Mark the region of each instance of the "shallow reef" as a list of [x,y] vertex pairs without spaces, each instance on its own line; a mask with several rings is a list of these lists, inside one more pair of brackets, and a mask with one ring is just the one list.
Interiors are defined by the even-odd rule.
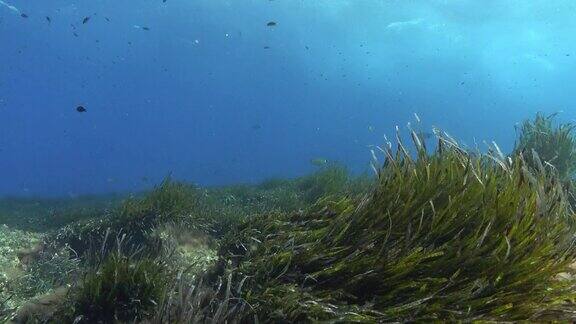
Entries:
[[[1,315],[4,321],[23,323],[237,323],[341,322],[346,323],[456,321],[574,321],[576,291],[575,268],[576,259],[573,178],[576,167],[576,147],[571,124],[557,124],[553,117],[537,116],[520,127],[515,150],[506,155],[495,145],[482,152],[466,149],[451,137],[436,129],[433,149],[424,135],[409,129],[410,143],[403,142],[399,133],[395,141],[374,149],[374,176],[352,176],[340,165],[322,165],[316,173],[296,179],[273,179],[257,185],[240,185],[216,188],[201,188],[167,179],[150,192],[133,197],[77,200],[57,203],[57,208],[47,208],[47,217],[58,218],[51,226],[35,220],[49,201],[5,200],[0,203],[0,215],[9,226],[0,227]],[[17,219],[11,211],[35,215]]]

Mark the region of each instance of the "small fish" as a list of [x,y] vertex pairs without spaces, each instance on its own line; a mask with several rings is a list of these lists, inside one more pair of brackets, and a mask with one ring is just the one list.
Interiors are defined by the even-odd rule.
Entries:
[[276,26],[277,26],[277,23],[275,21],[271,21],[267,23],[267,26],[271,27]]
[[107,17],[105,17],[105,20],[108,22],[110,22],[110,19]]
[[77,106],[76,109],[76,111],[80,113],[83,113],[87,111],[85,107],[80,105],[81,106]]
[[263,49],[270,49],[270,46],[264,46]]
[[23,13],[22,12],[20,16],[23,18],[28,18],[29,16],[27,14]]
[[51,18],[48,16],[45,17],[49,24],[50,22],[51,24]]
[[85,24],[90,20],[90,17],[88,16],[86,17],[82,20],[82,23]]
[[369,124],[368,129],[371,133],[372,132],[374,131],[374,126],[370,125]]
[[324,166],[328,164],[328,160],[324,158],[313,158],[315,159],[311,159],[310,162],[312,165],[320,167],[320,166]]
[[254,130],[260,130],[262,127],[263,126],[259,124],[256,124],[252,125],[251,129]]
[[137,29],[142,29],[148,31],[151,29],[148,27],[137,25],[132,26]]
[[75,32],[73,32],[73,35],[76,37],[80,36]]

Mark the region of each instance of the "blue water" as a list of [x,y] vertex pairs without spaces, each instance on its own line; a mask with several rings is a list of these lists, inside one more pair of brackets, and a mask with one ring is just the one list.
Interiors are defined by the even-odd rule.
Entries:
[[[140,190],[148,188],[170,173],[175,178],[208,185],[258,181],[272,177],[294,177],[315,170],[309,159],[320,157],[345,164],[356,173],[366,171],[370,155],[367,145],[383,143],[383,134],[392,134],[395,125],[405,126],[417,112],[425,129],[435,124],[469,145],[495,140],[507,151],[514,145],[514,125],[540,111],[548,113],[562,111],[561,120],[575,119],[576,15],[575,1],[529,0],[446,0],[442,1],[330,0],[166,0],[35,1],[9,0],[0,6],[0,195],[39,195],[60,196]],[[84,114],[76,111],[78,104],[88,109]]]

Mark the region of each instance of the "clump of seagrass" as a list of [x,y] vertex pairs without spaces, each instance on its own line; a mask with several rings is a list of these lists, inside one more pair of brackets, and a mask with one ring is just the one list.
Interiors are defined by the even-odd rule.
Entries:
[[233,273],[229,273],[224,279],[218,277],[218,282],[214,285],[206,283],[202,280],[189,281],[183,273],[179,273],[174,282],[166,291],[158,306],[154,317],[149,320],[149,323],[154,324],[173,323],[177,324],[196,323],[236,323],[240,322],[240,314],[244,314],[245,309],[249,307],[244,301],[236,296],[240,295],[242,291],[243,280],[233,280]]
[[574,284],[571,280],[557,281],[557,274],[570,271],[568,266],[576,260],[573,217],[554,168],[540,162],[536,153],[530,157],[537,167],[529,167],[520,153],[506,158],[496,146],[489,154],[470,153],[445,134],[437,132],[438,144],[433,153],[427,150],[422,137],[412,131],[414,153],[398,139],[396,150],[390,142],[381,150],[387,159],[377,170],[377,186],[361,200],[326,198],[318,202],[314,211],[288,214],[280,213],[255,217],[226,238],[221,248],[222,264],[230,263],[243,281],[243,299],[253,308],[245,315],[280,321],[338,320],[347,322],[451,320],[524,320],[537,318],[547,311],[561,311],[564,301],[574,299]]
[[[366,176],[353,177],[344,166],[335,163],[331,163],[321,167],[312,174],[288,180],[284,179],[269,179],[256,186],[246,185],[237,185],[211,189],[207,192],[215,206],[219,207],[220,220],[226,213],[242,214],[242,218],[247,218],[251,215],[273,211],[291,212],[306,208],[322,197],[333,195],[352,195],[365,192],[370,187],[372,179]],[[226,226],[226,230],[218,232],[223,233],[233,226]]]
[[107,249],[108,232],[99,253],[90,253],[96,260],[88,263],[93,264],[87,269],[81,279],[68,291],[66,301],[61,305],[52,320],[56,322],[93,323],[124,323],[141,321],[152,317],[173,275],[167,265],[165,256],[152,256],[141,249],[134,250],[127,244],[128,240],[126,234],[116,238],[115,244],[109,244],[113,249]]
[[13,296],[9,296],[1,300],[0,301],[0,321],[5,322],[7,322],[10,318],[11,313],[13,310],[8,306],[8,302],[11,298]]
[[332,164],[323,167],[311,175],[297,179],[296,184],[297,189],[302,192],[303,198],[308,205],[312,204],[322,197],[330,195],[335,195],[343,193],[348,189],[347,185],[351,184],[352,180],[346,168],[337,164]]
[[555,114],[546,117],[539,113],[534,120],[525,120],[519,131],[517,142],[514,151],[515,155],[522,153],[524,154],[528,165],[534,167],[536,162],[532,157],[532,151],[536,152],[543,163],[553,165],[557,170],[559,175],[562,180],[571,180],[576,170],[576,140],[574,137],[574,125],[570,123],[566,123],[555,125],[554,120]]
[[93,218],[68,225],[57,231],[46,239],[56,246],[68,246],[79,255],[83,254],[91,250],[97,250],[102,244],[103,234],[109,231],[111,235],[119,236],[123,233],[128,233],[131,241],[126,243],[133,247],[155,245],[150,235],[153,229],[159,225],[171,222],[185,223],[203,230],[210,226],[210,220],[202,218],[203,213],[198,212],[202,207],[201,194],[197,188],[185,184],[174,182],[168,178],[152,191],[141,198],[133,198],[125,200],[120,206],[97,218]]

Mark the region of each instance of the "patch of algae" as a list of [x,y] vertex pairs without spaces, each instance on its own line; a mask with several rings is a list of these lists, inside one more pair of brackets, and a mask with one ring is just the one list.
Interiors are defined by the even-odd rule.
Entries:
[[17,308],[24,300],[13,288],[13,283],[26,274],[25,266],[20,261],[18,257],[19,252],[24,250],[31,249],[39,244],[42,240],[42,235],[38,233],[28,232],[20,230],[12,229],[3,224],[0,228],[0,301],[5,305],[0,305],[7,309]]

